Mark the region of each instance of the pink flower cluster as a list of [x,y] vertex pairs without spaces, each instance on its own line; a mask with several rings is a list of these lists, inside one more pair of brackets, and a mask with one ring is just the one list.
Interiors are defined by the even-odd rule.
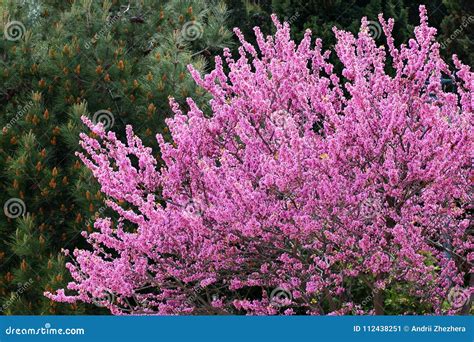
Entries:
[[[216,68],[203,78],[190,66],[194,80],[211,94],[212,115],[205,115],[190,98],[186,113],[171,99],[175,116],[167,121],[174,143],[158,135],[162,160],[157,160],[128,126],[126,143],[119,141],[114,133],[83,119],[95,135],[80,135],[86,154],[78,154],[100,183],[118,219],[102,218],[95,220],[96,232],[85,234],[92,250],[75,250],[68,267],[74,280],[68,285],[71,295],[62,290],[45,295],[60,302],[94,302],[107,307],[114,314],[313,314],[384,313],[386,294],[396,289],[436,313],[454,313],[460,309],[447,300],[450,290],[458,286],[465,287],[474,259],[474,242],[466,212],[472,199],[474,76],[454,55],[455,74],[440,57],[434,29],[428,26],[425,8],[420,8],[421,23],[406,46],[395,47],[392,39],[393,20],[379,19],[387,38],[388,50],[369,36],[366,18],[358,35],[334,29],[338,41],[335,50],[344,67],[341,75],[336,74],[319,39],[312,46],[310,30],[298,45],[290,39],[290,28],[273,17],[276,35],[266,37],[255,27],[258,49],[247,42],[237,28],[240,57],[235,61],[228,50],[215,60]],[[453,79],[455,91],[444,91],[440,81],[442,77]],[[357,291],[370,294],[363,304]]]

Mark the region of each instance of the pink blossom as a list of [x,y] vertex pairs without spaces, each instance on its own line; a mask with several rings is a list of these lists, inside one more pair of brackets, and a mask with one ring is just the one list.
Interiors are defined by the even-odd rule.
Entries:
[[[336,74],[318,38],[313,46],[309,30],[299,44],[291,40],[289,26],[272,17],[277,29],[274,36],[264,37],[256,27],[258,48],[247,43],[238,29],[240,58],[234,60],[226,49],[223,58],[217,57],[214,70],[203,77],[190,66],[189,70],[198,84],[211,94],[211,115],[206,114],[189,98],[186,111],[170,100],[175,116],[167,121],[174,143],[158,135],[162,162],[127,128],[126,142],[119,141],[115,135],[83,118],[98,139],[82,134],[80,158],[94,174],[108,199],[107,203],[121,219],[101,218],[95,222],[95,232],[86,236],[92,250],[76,250],[68,268],[74,280],[65,290],[45,294],[51,299],[64,302],[93,302],[109,293],[114,297],[103,304],[114,314],[147,314],[238,313],[264,315],[279,314],[315,314],[380,313],[380,308],[359,303],[350,284],[360,284],[383,300],[383,293],[404,283],[409,295],[438,313],[455,313],[457,308],[446,309],[446,297],[453,286],[465,286],[466,273],[472,272],[473,242],[465,216],[472,174],[473,146],[473,73],[454,56],[455,74],[439,56],[439,45],[435,40],[436,30],[428,26],[425,7],[420,7],[421,21],[408,45],[393,46],[393,21],[380,18],[389,48],[379,47],[369,35],[365,18],[358,36],[334,28],[338,42],[334,48],[344,67],[341,74]],[[443,90],[440,78],[451,77],[457,87],[453,93]],[[275,289],[279,300],[274,302]]]

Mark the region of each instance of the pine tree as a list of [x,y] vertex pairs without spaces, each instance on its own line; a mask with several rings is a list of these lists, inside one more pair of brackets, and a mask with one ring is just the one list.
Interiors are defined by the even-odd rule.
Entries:
[[155,139],[151,132],[166,132],[164,121],[170,114],[167,97],[172,94],[182,102],[186,96],[197,95],[205,105],[206,98],[196,87],[185,71],[189,62],[201,70],[205,69],[211,56],[227,44],[231,36],[225,25],[227,10],[222,4],[205,1],[126,2],[85,0],[76,2],[52,1],[8,2],[0,11],[5,36],[0,41],[0,55],[2,66],[0,97],[1,116],[0,121],[0,162],[3,167],[0,175],[1,201],[4,211],[0,219],[0,259],[2,266],[0,277],[0,304],[5,314],[57,314],[97,312],[98,308],[54,303],[42,295],[43,291],[66,284],[68,280],[64,272],[64,258],[59,256],[61,248],[70,248],[85,244],[79,233],[86,229],[92,230],[93,217],[102,212],[104,198],[98,191],[98,185],[91,180],[90,172],[80,165],[74,151],[78,149],[78,133],[84,129],[79,117],[86,114],[95,122],[101,122],[109,129],[123,131],[124,125],[131,123],[138,127],[138,134],[152,146]]
[[473,66],[474,62],[474,47],[473,43],[474,39],[474,2],[467,0],[442,0],[449,13],[443,20],[441,24],[442,34],[440,41],[442,51],[448,56],[451,54],[456,53],[465,64]]
[[474,23],[474,9],[472,1],[466,0],[374,0],[367,1],[357,0],[344,1],[340,0],[312,0],[308,1],[292,0],[272,0],[272,11],[279,15],[283,19],[290,22],[295,31],[294,36],[299,39],[303,38],[304,30],[309,28],[314,32],[316,37],[321,37],[328,47],[334,44],[335,40],[332,30],[334,26],[356,32],[360,22],[360,17],[367,16],[369,21],[369,27],[371,34],[375,37],[381,37],[382,31],[377,22],[377,14],[383,12],[387,16],[395,19],[394,39],[397,44],[406,43],[414,24],[418,19],[418,9],[421,4],[426,5],[430,18],[430,24],[438,29],[440,34],[438,39],[442,47],[441,51],[449,61],[452,54],[457,54],[467,65],[472,65],[474,59],[472,42],[474,38],[472,27]]
[[[271,0],[254,1],[248,0],[225,0],[230,11],[229,26],[233,28],[238,27],[245,35],[249,37],[249,41],[253,42],[253,28],[257,26],[260,27],[263,32],[270,33],[272,26],[270,16],[273,12],[271,4]],[[238,40],[235,36],[235,42],[238,43]]]
[[361,17],[366,16],[369,21],[369,29],[372,36],[377,39],[382,36],[382,30],[377,20],[377,15],[383,12],[388,17],[393,17],[396,21],[396,26],[394,30],[394,37],[397,43],[404,42],[407,38],[413,27],[408,24],[408,13],[403,1],[387,0],[386,1],[378,0],[363,1],[357,0],[346,1],[336,0],[313,0],[309,1],[291,0],[273,0],[272,3],[274,12],[284,19],[290,22],[295,29],[296,33],[294,34],[297,39],[301,39],[306,29],[311,29],[315,37],[321,38],[327,48],[336,42],[332,29],[333,27],[349,30],[356,33],[360,25]]

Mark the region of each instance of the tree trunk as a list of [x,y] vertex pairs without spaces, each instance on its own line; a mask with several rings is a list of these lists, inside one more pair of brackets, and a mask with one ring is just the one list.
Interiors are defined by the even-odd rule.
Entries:
[[381,290],[375,290],[374,295],[373,301],[374,305],[375,313],[377,315],[384,315],[384,302],[383,291]]

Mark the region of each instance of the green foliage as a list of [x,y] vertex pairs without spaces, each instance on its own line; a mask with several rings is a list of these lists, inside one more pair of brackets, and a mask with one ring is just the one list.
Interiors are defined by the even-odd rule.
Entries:
[[301,39],[306,29],[311,29],[314,37],[321,38],[325,47],[328,48],[336,42],[332,30],[333,27],[344,29],[354,32],[358,32],[361,18],[365,16],[370,22],[371,34],[377,38],[381,37],[382,32],[377,18],[378,14],[383,12],[388,17],[392,17],[396,20],[395,33],[395,38],[398,42],[405,41],[412,29],[412,26],[408,25],[408,13],[403,1],[388,0],[384,1],[380,0],[361,1],[353,0],[348,1],[336,0],[312,0],[305,2],[294,0],[272,0],[273,11],[281,17],[290,22],[295,30],[295,38]]
[[[19,39],[0,39],[0,62],[2,66],[0,96],[0,159],[3,167],[0,174],[1,206],[13,199],[21,214],[0,215],[0,261],[2,265],[0,277],[0,304],[5,314],[64,314],[101,311],[91,305],[86,308],[52,303],[42,295],[44,290],[66,286],[68,281],[64,258],[60,253],[61,248],[72,249],[85,243],[79,232],[93,229],[93,217],[106,211],[103,197],[94,181],[75,155],[78,148],[78,134],[85,129],[79,117],[85,115],[103,123],[121,135],[126,124],[132,124],[147,145],[156,147],[155,134],[166,130],[164,121],[170,114],[168,97],[173,96],[182,104],[188,95],[201,100],[203,106],[207,99],[194,84],[185,67],[191,63],[200,70],[204,70],[215,53],[230,42],[231,33],[226,27],[227,11],[225,5],[218,2],[185,0],[160,2],[147,0],[138,2],[118,1],[8,1],[1,9],[2,28],[18,20],[23,26]],[[30,281],[34,282],[18,295],[18,285]]]
[[322,38],[324,47],[329,48],[336,42],[331,28],[336,27],[354,32],[359,30],[361,18],[365,16],[371,22],[370,31],[375,37],[380,37],[380,44],[384,43],[377,17],[379,13],[383,13],[386,18],[390,17],[395,19],[394,36],[396,44],[407,43],[414,26],[419,20],[419,7],[422,3],[427,7],[430,18],[430,25],[439,28],[439,40],[445,57],[450,57],[454,53],[458,54],[465,64],[472,65],[473,60],[474,16],[474,2],[467,0],[306,0],[263,0],[259,1],[239,0],[226,0],[231,12],[230,27],[239,26],[249,41],[253,42],[253,26],[260,26],[263,32],[268,33],[272,30],[269,15],[274,12],[280,19],[290,23],[295,40],[300,40],[306,29],[311,29],[315,38]]
[[474,62],[474,47],[473,43],[474,39],[474,2],[467,0],[443,0],[443,3],[449,14],[443,18],[441,25],[442,33],[440,40],[441,46],[446,56],[450,58],[450,54],[456,53],[465,64],[473,66]]

